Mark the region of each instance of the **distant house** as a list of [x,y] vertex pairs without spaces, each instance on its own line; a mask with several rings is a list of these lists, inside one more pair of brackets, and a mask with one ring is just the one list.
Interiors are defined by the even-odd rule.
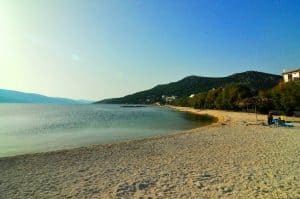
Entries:
[[282,75],[283,75],[284,82],[286,82],[295,81],[300,79],[300,68],[298,69],[286,72],[284,71]]
[[168,96],[162,95],[162,100],[166,102],[166,103],[174,101],[177,97],[178,96],[171,95],[173,96]]

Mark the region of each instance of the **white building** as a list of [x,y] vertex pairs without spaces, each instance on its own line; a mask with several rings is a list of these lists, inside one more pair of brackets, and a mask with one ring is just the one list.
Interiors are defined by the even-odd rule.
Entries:
[[166,102],[170,102],[174,101],[177,97],[172,95],[173,96],[168,96],[162,95],[162,100],[164,100]]
[[300,68],[292,71],[284,72],[283,72],[282,76],[283,75],[284,82],[288,82],[293,81],[300,80]]

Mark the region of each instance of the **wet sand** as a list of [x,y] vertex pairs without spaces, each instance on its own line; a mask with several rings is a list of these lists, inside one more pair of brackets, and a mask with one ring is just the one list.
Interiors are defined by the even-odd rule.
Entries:
[[107,145],[100,145],[60,151],[25,155],[13,157],[0,158],[0,198],[153,198],[300,198],[300,118],[286,118],[293,121],[296,126],[292,128],[264,126],[260,123],[266,119],[266,115],[258,115],[258,122],[254,114],[209,110],[200,111],[188,108],[179,108],[179,110],[212,115],[219,118],[218,123],[172,135],[130,141]]

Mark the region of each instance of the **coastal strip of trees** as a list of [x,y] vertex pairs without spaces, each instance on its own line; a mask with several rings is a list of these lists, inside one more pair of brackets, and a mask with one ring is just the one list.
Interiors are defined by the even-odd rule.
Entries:
[[273,88],[265,90],[255,90],[248,86],[243,84],[230,84],[223,87],[216,88],[212,89],[207,92],[203,92],[192,95],[188,97],[182,97],[170,102],[171,105],[180,106],[191,107],[199,109],[218,109],[223,110],[246,111],[254,110],[262,113],[266,113],[271,110],[278,110],[281,114],[292,115],[296,111],[300,111],[300,81],[295,81],[286,83],[281,82]]

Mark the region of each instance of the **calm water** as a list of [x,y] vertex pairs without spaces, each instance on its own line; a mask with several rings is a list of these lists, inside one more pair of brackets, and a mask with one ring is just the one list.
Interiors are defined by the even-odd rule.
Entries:
[[172,133],[182,130],[193,128],[202,124],[196,116],[184,113],[175,111],[165,108],[153,107],[131,108],[123,108],[118,105],[44,105],[22,104],[0,104],[0,157],[29,153],[40,152],[98,144],[109,143],[118,141]]

